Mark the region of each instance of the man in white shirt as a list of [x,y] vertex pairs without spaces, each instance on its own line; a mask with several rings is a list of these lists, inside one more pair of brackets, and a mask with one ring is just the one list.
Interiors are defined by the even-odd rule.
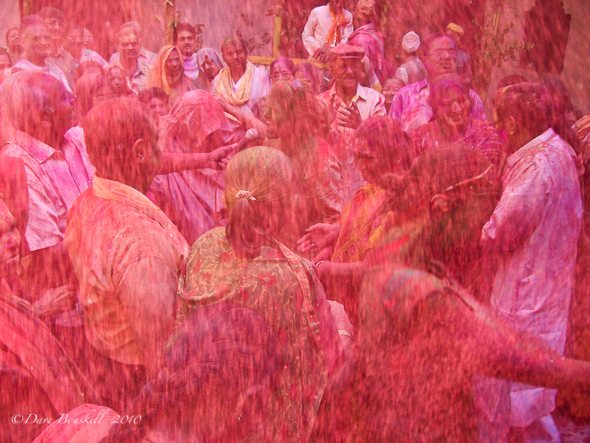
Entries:
[[217,95],[224,99],[228,104],[240,107],[251,111],[255,104],[269,93],[270,89],[270,80],[266,68],[256,66],[247,60],[248,52],[246,42],[237,37],[229,37],[224,40],[221,46],[221,50],[222,56],[227,66],[222,69],[215,78],[212,83],[212,90]]
[[130,89],[137,93],[145,88],[150,77],[151,71],[156,55],[142,47],[141,42],[141,29],[138,23],[134,22],[129,22],[122,25],[118,34],[118,52],[114,53],[109,60],[109,64],[120,66],[125,72],[129,80],[129,85]]
[[306,24],[302,35],[303,43],[311,58],[314,58],[321,62],[325,62],[328,54],[329,49],[343,43],[347,43],[348,38],[353,31],[353,17],[351,12],[343,8],[343,0],[332,0],[326,5],[317,7],[312,10]]
[[13,71],[42,71],[54,77],[62,83],[68,92],[72,92],[72,89],[63,71],[56,65],[49,60],[52,49],[52,37],[43,19],[38,16],[26,16],[21,23],[21,31],[23,38],[23,43],[24,51],[22,57],[13,67]]
[[352,149],[352,140],[357,127],[371,116],[386,116],[385,99],[383,95],[371,88],[362,86],[358,81],[363,75],[363,67],[362,63],[365,53],[362,48],[344,44],[332,49],[329,55],[333,58],[332,65],[334,84],[330,89],[317,97],[327,107],[331,120],[331,136],[330,141],[336,151],[342,172],[345,199],[351,198],[354,193],[363,183],[362,177],[355,164]]
[[197,39],[197,35],[195,27],[187,23],[181,23],[176,26],[175,44],[179,49],[181,51],[184,58],[184,75],[185,75],[193,80],[197,79],[199,75],[199,67],[197,63],[196,52],[201,47],[197,47],[198,42]]

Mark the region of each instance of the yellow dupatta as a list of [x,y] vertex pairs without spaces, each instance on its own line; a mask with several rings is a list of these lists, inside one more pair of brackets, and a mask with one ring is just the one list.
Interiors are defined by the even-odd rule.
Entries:
[[220,95],[230,104],[236,106],[242,106],[250,100],[252,89],[255,67],[251,62],[247,62],[245,72],[241,78],[241,82],[237,90],[234,90],[234,84],[229,67],[224,67],[218,75],[218,80],[216,85],[215,92]]

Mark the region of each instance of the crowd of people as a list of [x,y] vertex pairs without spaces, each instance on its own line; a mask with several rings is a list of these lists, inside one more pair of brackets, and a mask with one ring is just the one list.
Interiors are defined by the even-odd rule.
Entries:
[[583,117],[572,105],[565,87],[557,78],[509,76],[500,81],[490,112],[473,86],[472,57],[459,46],[465,31],[455,22],[431,36],[409,31],[400,43],[405,55],[399,67],[387,60],[373,0],[359,0],[351,13],[340,0],[312,9],[301,36],[310,59],[297,61],[281,55],[268,66],[251,63],[247,43],[238,35],[228,36],[217,48],[203,48],[201,32],[187,22],[175,25],[174,42],[154,53],[142,46],[142,26],[134,20],[120,25],[115,54],[98,54],[89,30],[65,21],[63,11],[48,7],[22,19],[20,27],[6,31],[6,47],[0,50],[0,325],[0,442],[396,441],[556,442],[561,438],[553,417],[557,389],[571,393],[571,409],[589,407],[590,357],[588,262],[590,255],[585,166],[590,154],[590,116]]

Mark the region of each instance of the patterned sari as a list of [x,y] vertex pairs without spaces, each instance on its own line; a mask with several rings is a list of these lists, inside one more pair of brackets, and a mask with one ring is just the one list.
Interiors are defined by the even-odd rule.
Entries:
[[331,356],[326,350],[335,344],[337,337],[330,335],[329,331],[336,331],[329,323],[329,309],[322,290],[309,264],[278,242],[272,247],[263,247],[260,256],[250,259],[237,257],[228,242],[224,228],[216,228],[201,236],[193,246],[188,259],[186,276],[181,294],[180,318],[203,305],[224,301],[231,301],[255,310],[263,316],[279,340],[278,348],[283,350],[284,368],[273,397],[265,403],[269,423],[265,425],[266,433],[271,439],[283,441],[306,440],[310,435],[326,384],[328,369],[332,366]]

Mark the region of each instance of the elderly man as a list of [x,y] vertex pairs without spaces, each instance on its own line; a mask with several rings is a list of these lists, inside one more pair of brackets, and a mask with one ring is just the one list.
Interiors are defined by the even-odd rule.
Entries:
[[328,55],[329,49],[343,43],[347,42],[350,35],[353,31],[353,20],[351,12],[343,8],[343,0],[331,0],[327,5],[317,7],[312,10],[305,25],[302,35],[303,43],[310,57],[322,62],[326,61]]
[[359,82],[363,75],[363,66],[361,62],[364,56],[364,49],[348,45],[341,45],[332,49],[330,54],[334,79],[334,84],[329,90],[319,95],[319,99],[327,107],[331,120],[332,137],[331,141],[335,148],[342,170],[345,201],[352,197],[354,193],[363,183],[362,177],[355,165],[351,147],[351,142],[354,132],[361,122],[372,116],[386,115],[385,108],[385,99],[383,95],[373,89],[362,86]]
[[117,36],[118,46],[118,50],[111,57],[108,63],[118,65],[125,71],[128,78],[129,86],[131,90],[137,93],[146,87],[148,82],[156,55],[142,47],[141,42],[141,28],[137,22],[127,22],[121,26]]
[[417,54],[420,47],[420,36],[412,30],[403,36],[402,41],[402,48],[406,54],[405,62],[396,70],[395,77],[403,81],[405,85],[424,80],[427,74],[426,69]]
[[184,74],[193,80],[197,79],[199,75],[199,67],[197,63],[196,51],[201,48],[197,46],[197,33],[195,27],[187,23],[181,23],[176,26],[175,42],[174,42],[181,52],[184,58]]
[[353,21],[354,25],[354,32],[349,36],[348,43],[353,46],[362,47],[372,66],[380,82],[384,82],[383,74],[385,57],[384,54],[384,38],[383,34],[377,31],[375,23],[377,19],[374,0],[359,0],[354,11]]
[[224,40],[221,46],[221,50],[222,56],[227,66],[220,71],[213,81],[212,86],[212,91],[232,106],[236,106],[251,110],[258,101],[269,93],[270,87],[270,80],[267,72],[265,68],[256,66],[247,60],[248,50],[246,42],[242,39],[238,37],[229,37]]
[[64,48],[72,57],[74,61],[75,67],[77,67],[82,63],[88,61],[93,61],[105,68],[108,64],[101,55],[88,48],[84,47],[84,28],[79,27],[70,29],[67,34],[63,44]]
[[23,38],[23,43],[24,51],[21,58],[13,67],[14,71],[24,70],[31,71],[42,71],[58,79],[64,86],[68,92],[73,92],[65,73],[51,60],[52,50],[52,37],[43,19],[39,16],[28,16],[23,18],[21,25],[21,31]]
[[90,184],[92,171],[87,159],[84,143],[77,131],[68,131],[72,124],[73,98],[59,81],[44,73],[26,71],[14,74],[3,83],[0,91],[2,114],[14,130],[9,136],[9,141],[3,148],[2,153],[8,156],[19,158],[24,162],[29,196],[29,219],[24,235],[31,253],[31,279],[40,289],[57,286],[70,280],[67,262],[61,246],[66,225],[66,214],[76,199]]
[[101,394],[112,407],[132,398],[146,380],[157,369],[163,346],[172,330],[176,312],[176,296],[178,277],[189,246],[171,221],[144,195],[158,169],[160,156],[157,144],[157,131],[143,110],[143,104],[126,99],[111,99],[100,103],[87,114],[84,125],[85,137],[89,155],[96,168],[96,174],[92,186],[79,197],[68,216],[68,224],[64,242],[80,285],[80,300],[85,308],[84,321],[86,336],[96,354],[91,376]]
[[50,61],[59,67],[64,73],[70,85],[74,85],[75,70],[77,66],[76,61],[69,52],[66,51],[62,45],[64,36],[64,14],[62,10],[54,7],[44,7],[39,12],[39,16],[43,18],[51,37],[51,52]]
[[[500,90],[496,99],[496,124],[507,135],[509,155],[502,176],[502,196],[492,216],[482,230],[482,240],[490,251],[498,254],[499,265],[494,279],[491,296],[491,307],[515,328],[537,337],[555,351],[563,355],[565,343],[570,301],[572,296],[578,239],[581,227],[582,205],[579,182],[575,162],[576,155],[572,148],[550,128],[549,111],[545,98],[546,93],[540,84],[520,83]],[[551,416],[555,403],[556,391],[512,383],[510,387],[510,422],[526,441],[559,441],[559,433]]]
[[[453,39],[443,33],[428,37],[424,43],[424,54],[423,59],[427,72],[427,78],[418,82],[410,84],[398,91],[393,100],[390,110],[389,115],[400,124],[406,133],[411,133],[421,126],[429,122],[432,116],[432,110],[428,102],[430,90],[429,80],[433,80],[442,74],[456,74],[456,44]],[[481,98],[472,88],[469,93],[471,101],[470,116],[478,120],[487,120]]]

